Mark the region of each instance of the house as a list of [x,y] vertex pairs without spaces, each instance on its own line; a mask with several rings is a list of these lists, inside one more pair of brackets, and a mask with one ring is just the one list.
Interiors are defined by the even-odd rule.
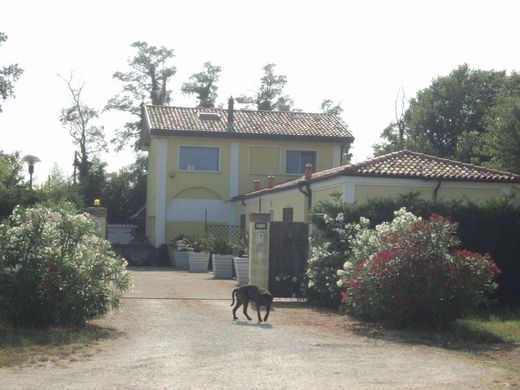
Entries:
[[233,99],[229,99],[227,109],[190,108],[148,105],[143,107],[142,121],[141,148],[149,153],[148,181],[146,211],[146,236],[156,246],[167,243],[180,234],[203,233],[207,224],[231,225],[245,224],[245,216],[240,213],[240,204],[229,200],[251,190],[254,182],[258,186],[267,183],[271,186],[299,177],[304,173],[305,165],[309,163],[319,170],[326,170],[340,166],[343,150],[350,147],[353,137],[347,128],[336,118],[329,114],[235,110]]
[[419,192],[422,198],[431,200],[438,199],[466,199],[477,202],[492,199],[498,199],[506,195],[516,194],[515,199],[520,200],[520,175],[494,170],[419,153],[405,150],[377,157],[360,163],[341,166],[313,173],[309,165],[305,175],[284,183],[235,196],[232,200],[239,208],[239,213],[248,215],[253,212],[271,213],[271,221],[308,222],[309,209],[318,202],[331,199],[331,194],[340,193],[344,203],[363,202],[371,198],[390,197],[414,191]]

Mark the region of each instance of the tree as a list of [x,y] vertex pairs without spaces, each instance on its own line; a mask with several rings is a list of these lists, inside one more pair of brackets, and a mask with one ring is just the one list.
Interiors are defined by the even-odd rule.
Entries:
[[84,83],[79,86],[72,86],[73,79],[72,74],[68,80],[60,76],[66,84],[72,97],[72,103],[70,107],[62,109],[60,119],[62,125],[68,129],[74,144],[78,147],[77,154],[79,160],[75,162],[79,171],[79,178],[80,184],[85,185],[91,172],[93,160],[100,151],[107,151],[107,147],[105,139],[103,126],[96,126],[91,123],[99,117],[99,112],[83,103],[81,95],[84,87]]
[[341,114],[342,114],[344,110],[341,106],[341,103],[336,103],[330,99],[323,99],[320,106],[323,113],[334,115],[336,117],[341,120]]
[[[0,68],[0,100],[4,101],[10,97],[14,97],[14,84],[19,78],[24,71],[16,64],[12,64],[7,66]],[[0,45],[7,40],[8,36],[0,31]],[[2,107],[0,103],[0,112],[2,112]]]
[[112,173],[108,175],[102,197],[102,201],[104,205],[108,210],[108,220],[112,223],[126,223],[130,217],[138,211],[146,202],[147,176],[147,158],[139,155],[134,163],[121,169],[118,173]]
[[42,194],[44,199],[51,204],[56,205],[60,204],[64,202],[69,202],[79,209],[83,208],[83,201],[77,187],[71,182],[70,178],[66,177],[61,169],[55,163],[46,181],[39,189]]
[[[323,99],[320,106],[323,113],[330,114],[334,116],[346,127],[348,126],[341,116],[344,110],[341,105],[341,103],[336,103],[330,99]],[[341,164],[343,165],[348,164],[352,158],[352,153],[350,153],[350,142],[342,147]]]
[[141,104],[148,103],[155,105],[162,105],[169,104],[171,100],[171,92],[168,88],[168,84],[171,78],[176,72],[176,67],[170,63],[174,56],[174,50],[163,47],[152,46],[145,42],[137,41],[130,45],[138,51],[128,62],[131,71],[125,72],[116,71],[112,77],[123,83],[122,92],[109,100],[105,108],[107,110],[118,110],[132,114],[136,120],[126,123],[123,130],[116,130],[116,138],[111,141],[117,145],[117,150],[121,150],[127,145],[133,143],[135,149],[138,150],[138,141],[140,133],[140,126]]
[[520,174],[520,96],[508,96],[502,98],[490,112],[487,122],[489,130],[485,138],[485,144],[489,151],[492,157],[491,166]]
[[394,111],[395,121],[390,123],[383,131],[381,137],[387,141],[373,146],[376,155],[381,155],[397,151],[406,148],[405,136],[406,130],[405,114],[407,102],[404,90],[402,88],[397,94],[394,104]]
[[374,147],[376,154],[380,154],[400,148],[400,144],[404,147],[416,151],[448,158],[458,158],[468,162],[484,163],[490,159],[490,155],[482,155],[482,145],[476,141],[476,135],[482,135],[486,133],[486,118],[490,110],[496,103],[500,96],[520,90],[517,74],[508,76],[505,71],[493,71],[475,70],[464,64],[452,71],[449,75],[436,78],[429,87],[418,92],[415,98],[411,99],[408,107],[405,112],[402,122],[390,125],[382,134],[384,142]]
[[19,152],[11,153],[5,153],[0,150],[0,219],[8,216],[12,211],[16,205],[31,206],[41,199],[38,192],[31,190],[25,181],[23,175],[24,164],[21,159]]
[[293,101],[286,95],[284,95],[284,89],[287,83],[287,77],[283,75],[276,75],[274,69],[276,65],[272,63],[263,66],[264,75],[260,80],[260,86],[258,91],[252,96],[241,95],[236,99],[238,103],[245,104],[250,108],[256,107],[257,110],[274,111],[289,111],[293,110]]
[[182,86],[182,93],[189,95],[194,94],[198,98],[198,107],[210,108],[214,107],[217,96],[216,92],[218,88],[216,84],[220,78],[221,66],[211,64],[211,62],[205,62],[203,65],[204,69],[203,71],[192,75],[189,82],[184,83]]

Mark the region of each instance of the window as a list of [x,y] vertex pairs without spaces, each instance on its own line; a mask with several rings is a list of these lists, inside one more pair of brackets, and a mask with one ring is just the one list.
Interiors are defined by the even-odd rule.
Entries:
[[194,147],[180,146],[179,168],[180,170],[199,171],[219,172],[219,149],[214,147]]
[[286,174],[304,174],[305,170],[305,165],[309,163],[313,165],[315,172],[316,168],[316,151],[306,151],[288,150],[286,153]]

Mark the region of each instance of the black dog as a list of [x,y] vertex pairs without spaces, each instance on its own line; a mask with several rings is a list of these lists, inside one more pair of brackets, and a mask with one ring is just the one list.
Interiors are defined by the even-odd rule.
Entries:
[[266,306],[266,313],[264,318],[264,322],[267,321],[270,311],[273,298],[272,294],[267,290],[254,285],[247,285],[235,289],[232,293],[232,302],[231,306],[233,306],[235,302],[235,295],[236,297],[237,303],[233,310],[233,318],[234,320],[238,319],[236,315],[236,311],[242,304],[244,305],[243,312],[247,319],[252,320],[247,313],[247,308],[250,300],[254,302],[257,310],[258,318],[258,322],[262,322],[260,311],[260,306]]

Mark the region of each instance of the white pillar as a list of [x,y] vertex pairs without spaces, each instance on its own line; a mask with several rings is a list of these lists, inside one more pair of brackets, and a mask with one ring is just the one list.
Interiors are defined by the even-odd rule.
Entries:
[[337,167],[339,167],[341,164],[341,149],[342,151],[341,145],[335,144],[333,145],[332,154],[332,168]]
[[354,203],[356,199],[355,198],[355,184],[350,182],[347,182],[343,187],[343,202],[349,204]]
[[229,193],[229,199],[237,195],[238,195],[239,189],[239,142],[232,142],[231,144],[230,167],[230,171],[229,169],[230,174]]
[[166,192],[167,170],[167,139],[159,139],[157,148],[156,183],[156,199],[155,232],[155,247],[158,247],[166,242]]

